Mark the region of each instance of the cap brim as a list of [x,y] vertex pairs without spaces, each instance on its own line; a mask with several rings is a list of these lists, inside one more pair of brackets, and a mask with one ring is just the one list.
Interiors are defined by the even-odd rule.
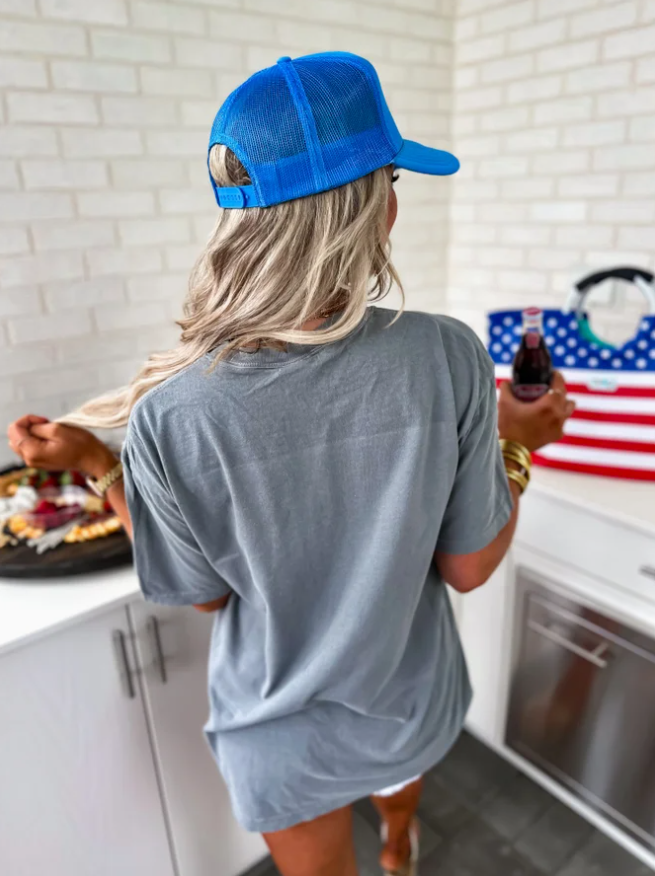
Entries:
[[452,175],[460,169],[460,163],[456,157],[448,152],[424,146],[414,141],[404,140],[403,145],[393,161],[394,166],[403,169],[433,175]]

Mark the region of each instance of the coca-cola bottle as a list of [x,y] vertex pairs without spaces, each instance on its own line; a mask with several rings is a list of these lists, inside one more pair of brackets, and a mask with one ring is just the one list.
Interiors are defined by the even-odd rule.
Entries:
[[530,308],[523,311],[523,333],[521,342],[513,363],[512,378],[512,387],[515,397],[522,401],[528,402],[535,401],[548,391],[551,381],[553,372],[551,358],[543,336],[543,312],[538,308]]

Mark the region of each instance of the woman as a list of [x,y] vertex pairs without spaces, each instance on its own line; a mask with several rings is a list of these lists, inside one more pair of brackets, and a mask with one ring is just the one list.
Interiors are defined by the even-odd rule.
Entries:
[[[499,449],[495,384],[490,360],[471,330],[451,319],[416,313],[397,314],[369,306],[399,280],[389,259],[389,234],[397,214],[393,167],[444,175],[458,169],[454,157],[401,139],[386,106],[374,69],[360,57],[337,53],[281,60],[234,91],[218,113],[210,138],[209,168],[221,213],[191,280],[178,347],[151,357],[129,387],[86,405],[63,425],[28,416],[9,427],[10,444],[30,465],[81,469],[97,481],[133,536],[137,571],[146,599],[218,611],[210,653],[210,717],[205,731],[242,825],[263,834],[284,876],[354,876],[356,868],[350,828],[350,803],[371,793],[384,825],[381,864],[388,873],[414,873],[417,844],[414,816],[420,793],[420,775],[443,757],[461,731],[470,696],[467,674],[443,581],[464,593],[484,583],[506,553],[515,528],[519,496],[529,476],[529,452],[560,436],[569,409],[558,377],[552,393],[533,405],[520,405],[505,387],[501,393],[500,435],[515,443]],[[123,456],[125,482],[111,452],[82,427],[117,427],[129,421]]]

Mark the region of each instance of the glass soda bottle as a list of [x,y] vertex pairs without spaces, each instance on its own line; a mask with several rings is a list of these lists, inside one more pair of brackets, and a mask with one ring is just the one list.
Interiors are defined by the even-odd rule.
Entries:
[[549,389],[553,372],[551,358],[543,334],[543,312],[538,308],[530,308],[523,311],[523,333],[521,342],[513,363],[512,376],[512,387],[515,397],[524,402],[532,402],[544,395]]

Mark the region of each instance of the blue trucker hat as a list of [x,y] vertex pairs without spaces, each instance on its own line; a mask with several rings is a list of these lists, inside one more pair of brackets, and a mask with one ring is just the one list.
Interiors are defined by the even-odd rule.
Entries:
[[293,59],[284,56],[273,66],[256,73],[229,95],[217,114],[212,127],[209,145],[223,144],[234,152],[249,173],[252,185],[236,187],[219,187],[211,180],[218,205],[225,208],[265,207],[339,187],[387,165],[432,175],[451,175],[459,169],[459,162],[452,154],[403,139],[388,109],[376,71],[370,62],[354,54],[339,52],[325,52]]

